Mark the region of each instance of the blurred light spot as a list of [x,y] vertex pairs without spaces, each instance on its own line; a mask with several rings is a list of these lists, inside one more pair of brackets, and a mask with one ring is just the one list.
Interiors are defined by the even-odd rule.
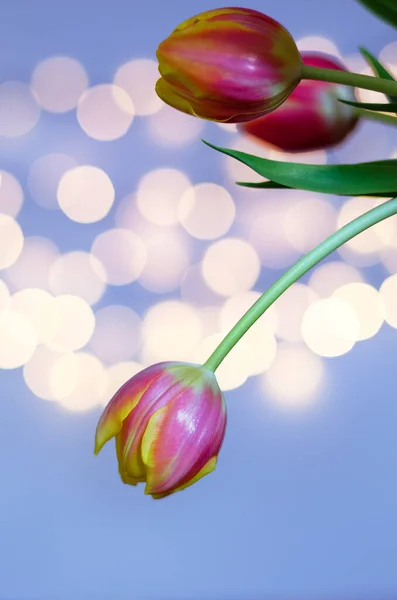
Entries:
[[17,81],[7,81],[0,84],[0,135],[8,137],[17,137],[25,135],[35,126],[39,119],[40,115],[40,109],[35,96],[27,84]]
[[57,352],[53,351],[44,346],[37,347],[29,361],[24,364],[23,371],[23,376],[26,384],[31,391],[38,397],[45,400],[53,401],[53,392],[50,385],[50,372],[55,362],[62,356]]
[[71,294],[82,298],[91,305],[96,303],[102,296],[106,287],[106,273],[104,268],[100,261],[94,256],[89,253],[81,251],[75,251],[59,256],[52,264],[49,274],[49,286],[51,291],[54,295]]
[[31,195],[37,204],[42,207],[48,209],[59,209],[57,197],[57,192],[60,180],[65,173],[77,166],[77,162],[72,157],[62,154],[53,153],[45,155],[37,159],[32,165],[29,171],[27,186]]
[[[233,183],[237,181],[256,182],[266,181],[267,179],[260,175],[244,164],[229,156],[223,155],[222,157],[227,175]],[[249,154],[258,156],[261,158],[269,158],[270,148],[264,143],[254,140],[251,136],[239,135],[235,140],[233,144],[229,144],[230,149],[235,150]],[[247,188],[242,188],[246,194],[255,195],[253,194],[258,194],[258,190]]]
[[142,116],[153,114],[159,111],[165,105],[157,95],[155,91],[155,84],[159,77],[158,65],[156,61],[149,59],[136,59],[122,65],[117,71],[114,79],[114,83],[125,90],[130,97],[134,105],[136,114]]
[[49,270],[53,262],[60,253],[53,242],[46,238],[33,236],[25,238],[23,249],[15,263],[4,272],[4,276],[7,281],[14,289],[33,288],[39,288],[48,289],[48,282]]
[[107,372],[105,368],[98,358],[85,352],[80,352],[72,354],[67,354],[58,359],[52,366],[49,379],[53,397],[65,408],[72,411],[84,411],[89,410],[103,403],[108,381]]
[[63,56],[55,56],[47,59],[38,64],[33,73],[31,84],[41,106],[48,111],[59,113],[63,113],[75,108],[80,97],[87,87],[88,83],[87,73],[81,63],[75,59]]
[[354,309],[359,322],[360,329],[357,340],[364,340],[373,337],[380,329],[384,321],[384,316],[385,310],[380,296],[377,290],[371,285],[364,283],[351,283],[341,287],[334,292],[334,296],[344,301]]
[[2,312],[7,309],[9,308],[10,302],[10,294],[7,286],[4,281],[0,279],[0,312]]
[[112,305],[104,308],[96,312],[96,324],[94,333],[90,341],[90,348],[100,359],[106,363],[114,363],[127,360],[133,357],[139,349],[141,345],[141,322],[139,316],[131,309],[126,306],[118,305]]
[[237,133],[238,129],[237,128],[237,124],[235,123],[222,123],[216,122],[216,125],[221,128],[221,129],[230,133]]
[[164,293],[174,290],[179,287],[189,265],[189,255],[187,246],[182,236],[178,232],[155,228],[150,234],[145,234],[143,241],[147,254],[147,259],[143,270],[138,280],[141,285],[146,289],[156,293]]
[[185,275],[181,284],[181,296],[183,300],[197,306],[206,306],[219,304],[224,299],[212,289],[211,289],[205,280],[204,277],[201,264],[196,264],[189,268]]
[[335,357],[346,353],[353,348],[354,344],[359,338],[360,324],[355,311],[351,306],[344,301],[335,297],[325,299],[321,299],[311,304],[306,311],[303,317],[302,326],[302,335],[304,340],[311,350],[317,354],[328,357]]
[[106,275],[106,282],[113,285],[126,285],[137,279],[141,274],[144,268],[147,258],[147,252],[140,238],[133,232],[125,229],[115,228],[106,231],[96,237],[92,246],[92,254],[101,262],[105,269]]
[[270,148],[268,158],[272,160],[286,162],[309,164],[326,164],[327,160],[327,155],[325,150],[318,150],[309,152],[291,153],[285,152],[274,148]]
[[94,331],[95,325],[95,317],[89,305],[82,299],[76,296],[64,294],[56,297],[53,302],[52,309],[54,318],[57,322],[57,326],[56,333],[48,344],[49,348],[61,352],[72,352],[85,346],[90,339]]
[[147,120],[148,126],[148,131],[153,140],[157,143],[164,146],[181,146],[189,143],[198,138],[202,133],[204,128],[204,124],[202,120],[180,112],[165,104],[160,111],[153,115],[149,116]]
[[397,273],[397,248],[392,248],[388,249],[381,253],[381,260],[385,268],[391,273]]
[[23,233],[17,222],[11,217],[4,214],[0,214],[0,269],[6,269],[16,262],[23,249],[24,239]]
[[342,58],[339,50],[336,44],[327,38],[322,36],[306,36],[301,38],[296,41],[297,46],[300,52],[304,51],[305,52],[318,52],[327,54],[336,57]]
[[13,369],[21,366],[27,362],[32,356],[37,344],[36,332],[30,319],[23,314],[12,310],[6,310],[0,314],[0,369]]
[[[380,261],[380,257],[379,252],[386,248],[388,243],[393,239],[395,223],[389,219],[387,219],[361,233],[345,244],[338,250],[339,254],[347,260],[357,266],[368,266],[376,264]],[[340,228],[368,211],[385,202],[385,200],[376,199],[367,197],[354,197],[345,202],[340,211],[337,224],[339,229]]]
[[[356,88],[356,93],[358,101],[362,102],[375,103],[384,103],[389,102],[384,94],[374,91],[360,88]],[[371,67],[367,65],[367,66],[360,71],[360,74],[374,76],[374,72],[373,72]]]
[[191,185],[189,178],[181,171],[174,169],[162,168],[150,171],[144,175],[138,183],[137,192],[137,206],[143,216],[152,223],[163,226],[173,225],[178,222],[177,210],[179,201],[182,195]]
[[198,312],[200,319],[202,327],[202,333],[203,337],[209,336],[215,333],[219,333],[220,310],[219,306],[205,306],[198,309]]
[[[385,65],[388,69],[393,71],[397,69],[397,40],[386,45],[381,51],[379,55],[379,59],[381,63]],[[397,73],[393,72],[391,73],[396,77]]]
[[324,368],[322,359],[303,346],[284,343],[279,345],[275,359],[261,380],[264,392],[274,402],[286,408],[295,408],[304,407],[311,404],[318,396],[324,377]]
[[111,180],[107,174],[102,170],[96,167],[88,165],[74,167],[64,173],[59,183],[57,195],[59,204],[64,213],[72,220],[81,223],[89,223],[96,222],[102,219],[107,215],[113,204],[115,196],[115,191]]
[[233,200],[231,196],[226,189],[219,185],[212,183],[202,183],[187,189],[181,197],[178,209],[178,216],[181,223],[186,230],[195,238],[208,240],[217,238],[227,233],[233,222],[235,215],[235,208]]
[[341,261],[329,261],[315,268],[309,280],[309,287],[320,297],[328,297],[332,295],[336,289],[346,284],[356,282],[363,282],[363,277],[358,269]]
[[[241,347],[237,344],[228,355],[218,368],[216,372],[217,381],[221,389],[225,391],[238,388],[245,383],[249,375],[242,366],[240,361],[241,355],[241,351],[236,352],[235,350]],[[224,336],[218,333],[205,338],[197,349],[194,361],[200,363],[204,363],[222,340]]]
[[171,300],[156,304],[149,308],[143,320],[143,328],[142,332],[144,343],[142,351],[143,363],[147,364],[164,360],[192,360],[196,350],[201,340],[202,330],[200,318],[194,308],[182,302]]
[[46,343],[52,340],[57,330],[59,324],[52,309],[54,300],[53,296],[48,292],[41,289],[33,288],[23,290],[15,293],[11,298],[10,309],[23,315],[30,320],[36,334],[37,343]]
[[270,268],[277,269],[284,268],[291,265],[298,257],[300,253],[292,245],[287,235],[286,227],[287,223],[287,216],[291,203],[287,198],[277,195],[272,199],[260,200],[263,204],[259,208],[253,207],[250,220],[247,224],[249,240],[258,254],[263,265]]
[[385,312],[385,319],[388,324],[392,327],[397,329],[397,273],[387,278],[383,283],[380,288],[379,293],[384,306]]
[[348,54],[343,56],[343,63],[348,70],[355,73],[359,73],[367,67],[368,65],[366,61],[362,55],[358,53]]
[[131,125],[134,117],[134,106],[130,97],[125,90],[118,86],[110,84],[101,84],[88,89],[80,98],[77,109],[77,118],[80,125],[87,135],[97,140],[104,141],[109,141],[117,139],[121,137],[127,132]]
[[22,207],[24,196],[22,188],[17,179],[9,172],[2,170],[0,172],[0,213],[8,215],[12,217],[16,217]]
[[107,370],[108,380],[106,390],[104,397],[104,405],[108,404],[116,392],[130,379],[136,374],[143,369],[143,366],[139,363],[132,361],[124,361],[111,366]]
[[209,287],[219,294],[226,296],[230,296],[238,292],[250,289],[255,283],[260,273],[260,265],[259,258],[254,249],[248,243],[243,240],[235,238],[229,238],[215,242],[209,247],[204,256],[202,264],[203,275],[205,280]]
[[285,223],[285,231],[289,242],[300,252],[305,253],[314,248],[335,231],[336,225],[336,211],[332,204],[324,198],[315,196],[308,193],[306,197],[296,198],[295,202],[291,208],[286,212]]
[[294,283],[291,287],[279,297],[273,306],[277,316],[277,326],[275,331],[276,335],[284,340],[291,342],[297,342],[302,340],[302,335],[301,328],[303,316],[311,303],[315,301],[318,297],[316,293],[306,285],[299,283]]

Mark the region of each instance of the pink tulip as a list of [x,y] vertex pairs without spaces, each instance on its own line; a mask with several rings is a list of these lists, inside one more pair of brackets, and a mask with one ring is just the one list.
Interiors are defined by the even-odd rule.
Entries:
[[163,101],[178,110],[204,119],[228,123],[248,121],[259,117],[272,111],[285,101],[300,80],[302,72],[302,61],[295,42],[287,30],[275,20],[255,10],[234,7],[210,10],[197,15],[180,24],[168,38],[159,45],[157,55],[161,77],[156,84],[156,92]]
[[[338,84],[314,80],[303,80],[294,90],[287,100],[275,112],[239,126],[240,131],[254,137],[255,139],[287,152],[300,152],[316,150],[333,146],[341,142],[357,125],[358,119],[353,108],[338,101],[339,99],[355,101],[354,88],[349,87]],[[343,66],[336,58],[314,53],[302,53],[303,64],[317,67],[341,70],[345,70]]]
[[140,482],[146,482],[145,492],[155,498],[161,498],[187,487],[215,469],[218,454],[224,438],[226,423],[226,408],[223,396],[213,372],[200,365],[175,362],[163,362],[144,369],[125,383],[113,397],[103,412],[96,430],[95,449],[96,455],[108,440],[115,436],[120,477],[124,483],[134,485]]

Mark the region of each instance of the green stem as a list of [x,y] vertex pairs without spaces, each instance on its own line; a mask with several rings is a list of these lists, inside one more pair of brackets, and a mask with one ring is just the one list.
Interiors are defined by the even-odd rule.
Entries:
[[397,117],[392,116],[388,114],[383,113],[364,109],[355,108],[355,111],[361,119],[362,118],[375,121],[390,125],[397,126]]
[[257,320],[287,289],[314,266],[339,247],[368,228],[397,213],[397,198],[394,198],[367,212],[349,223],[337,231],[314,249],[300,259],[271,286],[250,308],[230,331],[207,360],[204,366],[214,372],[239,340]]
[[324,68],[320,68],[307,65],[303,65],[302,79],[308,79],[324,81],[332,83],[340,83],[344,85],[366,89],[394,96],[397,96],[397,81],[384,79],[379,77],[357,74],[345,71]]

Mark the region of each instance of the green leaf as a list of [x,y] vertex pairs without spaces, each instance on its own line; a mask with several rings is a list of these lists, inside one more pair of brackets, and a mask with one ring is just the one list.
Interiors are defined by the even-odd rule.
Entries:
[[394,27],[397,27],[397,7],[396,0],[358,0],[360,3],[377,16]]
[[[271,181],[266,181],[262,182],[236,182],[236,184],[242,187],[245,187],[257,189],[287,189],[291,190],[296,189]],[[397,196],[397,191],[392,192],[384,193],[367,193],[366,196],[381,197],[385,197],[387,198]],[[350,196],[359,196],[363,194],[350,194]],[[346,195],[344,194],[333,194],[336,195]]]
[[291,188],[317,192],[348,196],[352,195],[389,194],[394,194],[397,188],[397,159],[353,164],[333,165],[314,165],[276,161],[225,148],[218,147],[203,140],[205,144],[214,149],[238,160],[265,178],[282,185]]
[[[372,69],[375,75],[383,79],[394,81],[396,80],[387,69],[364,47],[359,47],[360,51],[363,56],[369,65]],[[395,96],[387,95],[389,102],[393,103],[397,103],[397,97]]]
[[[354,107],[373,111],[391,113],[397,113],[397,102],[391,103],[393,102],[387,103],[365,103],[350,101],[339,99],[340,102]],[[397,118],[396,121],[397,123]]]

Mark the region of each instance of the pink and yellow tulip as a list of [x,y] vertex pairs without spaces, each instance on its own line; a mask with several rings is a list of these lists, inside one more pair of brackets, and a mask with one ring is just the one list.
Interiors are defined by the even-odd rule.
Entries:
[[[338,99],[355,101],[354,88],[338,84],[315,80],[303,80],[294,90],[287,100],[275,112],[252,121],[239,125],[239,130],[243,133],[251,135],[258,141],[263,142],[283,151],[290,152],[298,152],[311,151],[331,147],[343,141],[355,128],[358,122],[358,118],[351,106],[341,103]],[[340,70],[345,70],[343,66],[336,58],[317,53],[301,52],[304,64],[316,67]]]
[[210,10],[197,15],[180,24],[158,47],[157,55],[161,77],[156,84],[156,92],[163,101],[178,110],[204,119],[222,122],[242,122],[257,118],[272,111],[285,101],[300,80],[302,72],[302,61],[295,42],[287,30],[276,21],[260,12],[250,9],[233,7]]
[[115,437],[120,476],[124,483],[134,485],[146,481],[145,493],[155,498],[161,498],[190,486],[215,468],[218,454],[223,442],[226,424],[226,408],[223,396],[213,372],[200,365],[175,362],[162,362],[149,367],[138,373],[123,385],[111,400],[103,412],[96,430],[95,449],[96,455],[108,440]]

